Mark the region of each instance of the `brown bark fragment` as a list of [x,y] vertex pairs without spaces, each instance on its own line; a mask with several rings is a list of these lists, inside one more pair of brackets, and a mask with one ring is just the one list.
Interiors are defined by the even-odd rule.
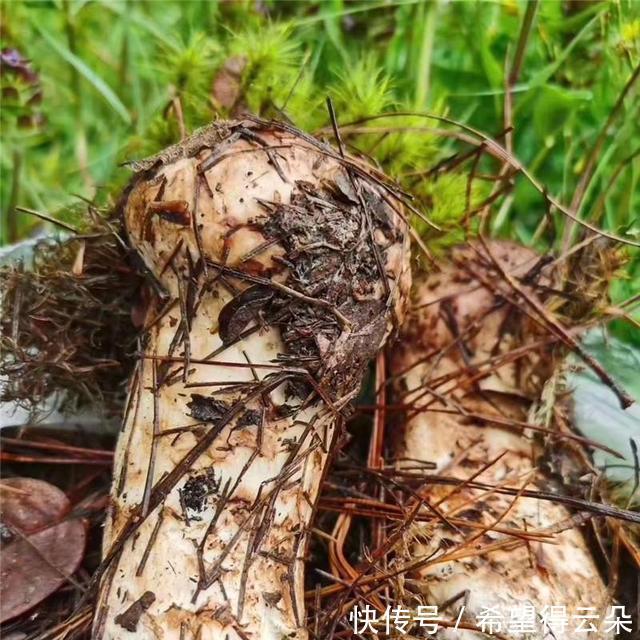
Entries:
[[140,618],[148,608],[152,605],[156,598],[154,593],[150,591],[146,591],[141,597],[122,613],[115,617],[115,623],[130,632],[136,632]]

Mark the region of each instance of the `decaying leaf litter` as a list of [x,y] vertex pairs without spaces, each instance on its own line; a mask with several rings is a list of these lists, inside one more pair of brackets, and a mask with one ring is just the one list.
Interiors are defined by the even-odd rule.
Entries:
[[[434,513],[425,507],[426,500],[420,487],[428,478],[429,487],[437,482],[450,487],[445,494],[455,497],[466,490],[483,490],[492,501],[494,495],[510,496],[515,499],[525,496],[572,506],[579,515],[572,519],[592,527],[596,543],[591,546],[604,552],[597,556],[604,562],[612,579],[625,579],[622,559],[628,554],[637,559],[639,554],[634,542],[634,530],[623,523],[636,523],[638,514],[606,504],[607,486],[593,474],[588,492],[582,479],[576,486],[579,491],[562,496],[521,486],[494,486],[494,479],[487,482],[462,481],[455,473],[443,476],[431,472],[429,457],[421,463],[427,471],[406,471],[406,462],[395,463],[395,457],[407,457],[393,432],[403,412],[416,412],[416,406],[405,406],[396,389],[397,378],[401,378],[389,360],[378,358],[375,404],[361,407],[350,420],[353,429],[359,423],[373,422],[373,437],[368,451],[362,425],[338,453],[337,463],[325,482],[315,529],[318,533],[310,550],[321,571],[321,584],[308,569],[309,590],[306,598],[310,611],[309,632],[312,637],[349,637],[344,615],[352,604],[367,601],[381,607],[388,603],[408,602],[414,605],[424,596],[418,583],[422,578],[420,562],[404,564],[402,552],[407,550],[407,541],[424,534],[415,523],[426,521],[437,530],[446,514]],[[503,361],[519,363],[537,350],[552,351],[562,342],[565,349],[574,347],[572,340],[587,327],[602,322],[595,310],[605,294],[601,285],[623,258],[619,247],[589,228],[589,233],[570,251],[556,260],[559,265],[572,261],[571,273],[585,278],[577,289],[568,281],[559,290],[555,282],[546,282],[541,289],[548,294],[552,311],[543,311],[517,289],[522,283],[510,271],[497,269],[490,274],[498,284],[490,288],[504,309],[516,309],[506,314],[524,317],[529,324],[537,314],[541,338],[533,348],[520,345],[479,366],[466,353],[464,336],[454,340],[456,353],[463,359],[454,388],[469,386],[482,391],[482,381],[499,376]],[[569,460],[577,455],[576,469],[588,469],[588,459],[580,453],[585,442],[571,435],[567,417],[557,416],[544,403],[524,419],[492,415],[490,423],[510,432],[538,433],[537,442],[545,451],[560,444],[573,447]],[[474,144],[471,152],[463,152],[450,159],[448,165],[459,167],[465,160],[469,166],[469,184],[486,177],[479,174],[478,165],[487,152],[513,169],[497,176],[494,194],[479,204],[469,202],[467,224],[478,220],[485,225],[495,194],[507,193],[512,179],[523,169],[498,140],[490,143],[484,135],[476,138],[463,131],[463,142]],[[243,333],[251,314],[278,313],[277,299],[282,292],[265,291],[261,275],[251,274],[250,287],[226,311],[226,339],[233,340]],[[76,637],[87,632],[91,617],[84,608],[58,627],[44,631],[39,637]],[[466,418],[487,424],[487,414],[468,418],[468,409],[445,402],[437,388],[455,381],[456,375],[428,381],[428,387],[437,386],[428,409],[443,403],[454,416],[462,411]],[[220,491],[220,483],[214,474],[188,487],[186,499],[198,508],[211,492]],[[202,394],[193,393],[190,410],[200,419],[219,420],[223,407],[202,400]],[[126,611],[120,621],[129,626],[154,603],[144,592],[136,609]],[[171,225],[184,216],[182,207],[163,207],[153,213]],[[185,350],[173,364],[174,379],[179,381],[185,369],[185,353],[191,348],[185,343],[176,346]],[[506,540],[535,538],[535,531],[506,531]],[[493,523],[480,529],[485,534],[505,534],[505,522]],[[139,312],[133,314],[139,326],[145,304],[135,294],[133,304],[126,306]],[[454,524],[460,529],[468,526],[475,536],[473,518],[467,514]],[[310,379],[305,379],[302,388],[297,380],[289,382],[292,393],[309,391]],[[217,264],[208,265],[233,284],[237,271],[226,272]],[[539,400],[529,388],[517,402],[535,403]],[[553,457],[549,462],[552,475],[567,471],[553,467],[567,462]],[[142,298],[148,301],[158,287],[153,278],[147,278],[149,291]],[[181,309],[188,312],[190,292],[178,295]],[[122,251],[122,264],[131,265],[131,257],[118,241],[116,252]],[[349,126],[337,129],[344,143],[350,144]],[[558,360],[550,357],[551,366],[545,375],[553,377]],[[444,312],[455,331],[455,314]],[[456,558],[455,544],[447,550],[447,556]],[[91,254],[91,242],[81,250],[85,256]],[[566,331],[556,316],[558,305],[560,309]],[[137,332],[134,327],[127,332],[134,340]],[[604,523],[593,516],[610,515]],[[334,327],[341,319],[336,315],[330,322]],[[134,271],[129,269],[123,281],[127,282]],[[446,163],[436,169],[446,172],[449,168]],[[581,475],[573,470],[568,477]],[[496,411],[496,400],[489,404]],[[458,136],[452,128],[448,135]],[[67,612],[76,607],[69,603]]]

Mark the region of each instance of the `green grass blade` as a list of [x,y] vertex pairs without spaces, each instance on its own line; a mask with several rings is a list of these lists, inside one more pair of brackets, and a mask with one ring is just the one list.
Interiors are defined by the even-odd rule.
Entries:
[[106,83],[103,79],[99,76],[80,59],[54,38],[38,24],[34,23],[35,28],[49,45],[67,62],[77,70],[78,72],[106,101],[122,119],[127,124],[131,124],[131,117],[127,109],[117,95]]

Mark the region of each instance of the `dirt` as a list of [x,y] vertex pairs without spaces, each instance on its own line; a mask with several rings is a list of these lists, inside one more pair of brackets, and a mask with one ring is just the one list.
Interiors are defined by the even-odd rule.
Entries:
[[[276,239],[286,250],[286,264],[290,273],[286,285],[304,295],[305,299],[300,300],[285,294],[278,294],[265,304],[264,314],[266,322],[279,327],[289,360],[305,368],[332,398],[359,386],[364,368],[374,355],[384,333],[386,300],[377,287],[387,276],[381,277],[379,264],[381,248],[373,238],[375,231],[389,243],[398,241],[389,223],[389,213],[379,195],[357,178],[353,182],[329,183],[317,188],[306,182],[297,182],[290,204],[264,204],[273,211],[263,229],[266,239]],[[308,382],[297,380],[289,384],[288,395],[304,398],[312,391]],[[309,299],[324,301],[323,305],[310,303]]]

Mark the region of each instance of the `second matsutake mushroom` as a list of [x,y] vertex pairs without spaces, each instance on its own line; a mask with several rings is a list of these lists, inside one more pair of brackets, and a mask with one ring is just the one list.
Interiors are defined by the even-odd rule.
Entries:
[[409,285],[408,242],[400,204],[393,189],[367,165],[286,125],[251,120],[213,125],[139,165],[121,204],[129,244],[153,280],[140,341],[140,358],[131,383],[124,424],[117,445],[112,502],[105,529],[103,573],[94,624],[95,639],[150,638],[168,640],[273,640],[306,638],[302,576],[309,529],[323,472],[341,422],[341,413],[358,392],[365,365],[379,349],[401,316]]
[[560,429],[563,408],[547,397],[538,411],[534,410],[542,394],[549,394],[563,341],[562,331],[552,315],[553,292],[545,275],[545,262],[530,250],[508,242],[492,241],[455,249],[440,271],[421,279],[416,285],[413,311],[406,321],[403,338],[393,351],[391,373],[396,380],[397,401],[407,407],[407,418],[395,451],[399,474],[425,500],[424,511],[432,516],[428,522],[415,523],[407,530],[398,560],[414,568],[404,577],[420,603],[439,607],[440,618],[459,622],[457,629],[442,627],[437,637],[462,640],[488,637],[486,632],[513,639],[582,638],[593,623],[595,630],[589,637],[604,638],[612,636],[601,624],[612,602],[579,526],[589,520],[563,506],[562,494],[574,495],[590,474],[580,440],[566,428]]

